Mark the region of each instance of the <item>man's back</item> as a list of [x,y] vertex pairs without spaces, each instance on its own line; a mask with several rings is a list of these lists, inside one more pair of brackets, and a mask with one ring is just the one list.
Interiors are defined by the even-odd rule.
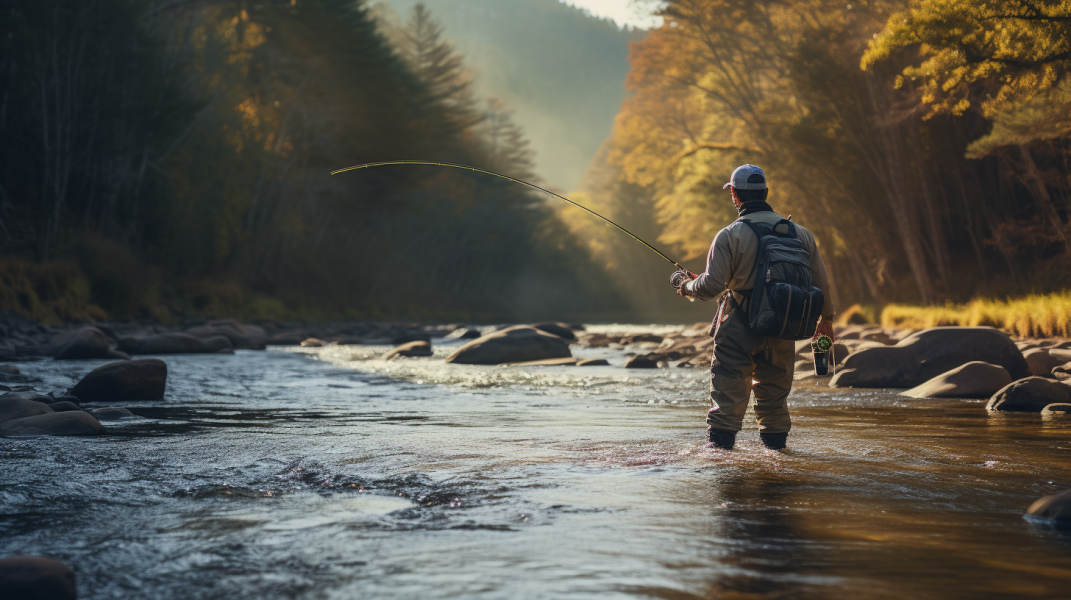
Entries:
[[[708,253],[706,269],[691,286],[697,298],[707,300],[715,297],[727,289],[731,290],[736,301],[743,306],[747,293],[755,287],[755,266],[757,261],[758,239],[754,232],[740,219],[720,231],[716,236]],[[818,251],[813,235],[803,226],[793,222],[798,237],[809,253],[813,284],[822,291],[826,299],[823,315],[831,318],[834,313],[834,308],[825,265]],[[769,209],[747,214],[744,218],[756,223],[774,224],[784,218]]]

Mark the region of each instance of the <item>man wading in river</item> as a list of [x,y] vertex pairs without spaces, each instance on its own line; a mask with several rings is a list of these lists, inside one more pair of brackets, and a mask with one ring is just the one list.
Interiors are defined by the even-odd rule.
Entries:
[[791,423],[787,402],[793,380],[795,347],[794,341],[824,334],[833,337],[832,322],[834,311],[825,267],[810,231],[779,216],[766,201],[768,193],[764,172],[754,165],[739,166],[723,189],[728,188],[741,217],[717,234],[710,248],[705,271],[697,276],[679,270],[670,281],[682,296],[707,300],[720,297],[721,302],[713,326],[714,348],[711,365],[710,408],[707,414],[709,441],[718,448],[732,449],[753,389],[756,397],[756,411],[762,443],[769,449],[784,449]]

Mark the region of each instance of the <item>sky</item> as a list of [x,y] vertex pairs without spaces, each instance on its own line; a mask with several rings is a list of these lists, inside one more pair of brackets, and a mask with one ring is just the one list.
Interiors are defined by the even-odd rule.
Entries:
[[659,3],[651,0],[560,0],[566,3],[590,11],[593,15],[610,18],[616,21],[619,26],[629,25],[634,27],[647,28],[656,27],[661,24],[661,19],[650,15],[651,9]]

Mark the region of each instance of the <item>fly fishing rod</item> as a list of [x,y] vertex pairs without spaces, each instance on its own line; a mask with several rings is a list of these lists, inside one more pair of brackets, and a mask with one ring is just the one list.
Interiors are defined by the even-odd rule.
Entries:
[[471,166],[451,163],[413,160],[398,160],[360,164],[332,171],[330,175],[373,167],[395,165],[429,165],[467,170],[493,176],[526,186],[551,195],[583,210],[613,226],[675,266],[678,270],[686,273],[693,277],[690,271],[653,246],[618,224],[590,209],[561,195],[526,181],[492,171]]

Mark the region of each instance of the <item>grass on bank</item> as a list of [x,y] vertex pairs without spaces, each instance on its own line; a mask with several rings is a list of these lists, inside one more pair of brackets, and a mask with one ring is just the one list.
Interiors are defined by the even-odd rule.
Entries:
[[1071,337],[1071,289],[1046,295],[1032,295],[1020,298],[1010,298],[1005,300],[975,299],[965,304],[925,307],[897,304],[887,305],[881,312],[880,324],[886,328],[922,329],[940,326],[991,326],[1021,337]]

